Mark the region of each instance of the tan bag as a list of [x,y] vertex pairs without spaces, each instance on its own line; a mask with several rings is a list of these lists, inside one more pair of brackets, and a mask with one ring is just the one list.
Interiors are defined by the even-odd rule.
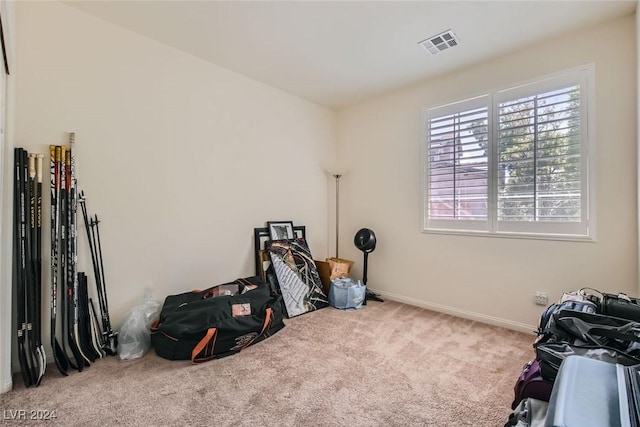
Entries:
[[354,263],[354,261],[332,257],[325,260],[330,264],[331,273],[330,278],[333,279],[341,277],[348,277],[350,271]]

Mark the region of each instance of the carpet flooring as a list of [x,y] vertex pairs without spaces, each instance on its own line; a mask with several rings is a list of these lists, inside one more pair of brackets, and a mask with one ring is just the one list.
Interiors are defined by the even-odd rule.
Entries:
[[[152,350],[139,360],[121,361],[116,357],[103,358],[82,372],[62,377],[51,364],[40,387],[25,389],[19,375],[14,377],[14,389],[0,396],[0,425],[127,426],[296,426],[502,426],[508,419],[514,384],[524,364],[535,356],[531,345],[534,336],[390,301],[370,303],[360,310],[344,311],[328,308],[285,320],[287,326],[277,334],[233,356],[196,365],[186,361],[169,361],[158,357]],[[30,420],[46,414],[55,414],[51,420]]]

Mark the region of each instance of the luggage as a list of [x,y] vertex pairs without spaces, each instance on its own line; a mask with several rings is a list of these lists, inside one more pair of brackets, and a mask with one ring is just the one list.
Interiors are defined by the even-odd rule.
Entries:
[[553,304],[547,307],[541,316],[539,326],[537,332],[541,335],[549,325],[552,315],[562,310],[573,310],[591,313],[597,313],[597,305],[593,302],[585,300],[584,301],[566,300],[559,303]]
[[602,314],[620,318],[629,319],[640,323],[640,300],[626,296],[625,294],[605,294],[602,295],[601,310]]
[[591,313],[572,310],[562,310],[552,315],[548,325],[539,340],[535,343],[536,355],[540,365],[542,378],[549,380],[554,380],[562,361],[572,355],[579,355],[628,366],[640,363],[640,323],[629,320]]
[[597,359],[605,362],[627,366],[640,365],[640,358],[634,356],[613,348],[594,345],[576,345],[563,342],[536,343],[536,357],[540,366],[540,371],[542,378],[551,381],[555,381],[560,367],[563,361],[571,356],[583,356],[589,358]]
[[635,368],[627,367],[588,358],[576,356],[570,356],[562,363],[548,407],[546,425],[552,427],[616,426],[629,426],[638,425],[640,414],[637,407],[638,395],[633,390],[633,385],[628,384],[627,379],[631,378],[632,382],[638,380],[638,373]]
[[504,427],[544,427],[547,416],[548,406],[547,402],[538,400],[533,398],[526,398],[521,401],[509,416],[509,420]]
[[640,353],[640,323],[631,320],[572,310],[562,310],[553,314],[547,328],[543,333],[541,341],[545,342],[552,341],[559,341],[582,345],[610,346],[628,352],[634,351]]
[[[614,295],[606,294],[591,288],[583,288],[577,291],[564,293],[558,303],[548,306],[541,315],[534,346],[536,353],[536,359],[526,364],[514,387],[514,400],[511,405],[512,409],[530,399],[548,401],[561,365],[566,358],[582,356],[624,366],[640,366],[640,299],[629,298],[623,294]],[[640,391],[640,380],[638,387]]]
[[589,288],[583,288],[578,291],[563,294],[562,301],[571,300],[579,302],[591,302],[596,308],[596,312],[600,314],[637,321],[640,322],[640,299],[630,297],[623,293],[613,294],[603,293],[595,289]]
[[534,359],[526,364],[514,387],[514,400],[510,408],[515,409],[519,402],[526,398],[534,398],[543,401],[548,402],[550,397],[553,385],[552,381],[547,380],[542,377],[538,360]]
[[158,356],[172,360],[190,360],[195,363],[223,357],[237,353],[248,346],[255,344],[274,334],[284,327],[281,296],[271,296],[268,285],[258,277],[252,277],[213,287],[203,291],[196,291],[170,296],[166,298],[158,319],[151,325],[151,342]]

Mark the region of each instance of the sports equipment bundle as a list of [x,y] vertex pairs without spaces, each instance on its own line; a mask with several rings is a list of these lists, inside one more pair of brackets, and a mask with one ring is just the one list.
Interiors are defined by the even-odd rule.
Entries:
[[156,353],[161,357],[172,360],[190,360],[197,363],[234,354],[273,335],[284,327],[281,296],[271,296],[268,285],[257,276],[237,280],[233,282],[211,287],[203,291],[195,291],[169,296],[165,300],[158,319],[151,325],[151,341]]

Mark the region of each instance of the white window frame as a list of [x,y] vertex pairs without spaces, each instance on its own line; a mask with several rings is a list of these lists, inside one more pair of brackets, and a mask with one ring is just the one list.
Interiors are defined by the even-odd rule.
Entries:
[[[472,235],[559,240],[595,241],[595,68],[592,63],[582,66],[504,88],[500,88],[475,97],[430,108],[423,108],[422,160],[423,164],[423,232],[428,233]],[[580,84],[581,110],[580,115],[581,125],[580,131],[581,149],[581,222],[521,221],[499,221],[497,211],[498,152],[497,148],[498,124],[497,106],[500,102],[541,93],[569,86]],[[487,149],[489,174],[488,185],[488,221],[452,220],[428,218],[429,194],[429,167],[428,162],[429,134],[429,119],[481,107],[487,107],[489,116],[488,128],[489,140]]]

